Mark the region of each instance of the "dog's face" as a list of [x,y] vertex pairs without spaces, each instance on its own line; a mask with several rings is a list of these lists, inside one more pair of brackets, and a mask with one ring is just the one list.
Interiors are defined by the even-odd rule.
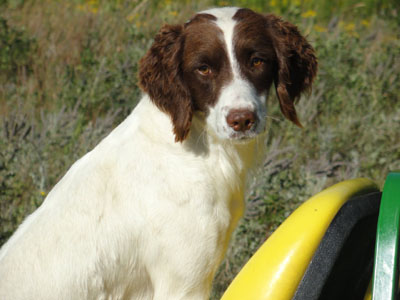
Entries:
[[272,15],[264,16],[247,9],[229,8],[219,8],[199,13],[183,25],[164,25],[156,37],[151,48],[141,61],[139,75],[141,88],[149,94],[153,102],[162,110],[170,115],[173,123],[176,141],[183,141],[189,133],[193,114],[198,111],[205,114],[207,130],[221,139],[244,140],[254,137],[265,130],[266,108],[266,96],[270,87],[274,82],[282,113],[295,124],[300,125],[294,106],[294,102],[302,92],[309,88],[316,73],[317,63],[313,49],[300,34],[295,26]]

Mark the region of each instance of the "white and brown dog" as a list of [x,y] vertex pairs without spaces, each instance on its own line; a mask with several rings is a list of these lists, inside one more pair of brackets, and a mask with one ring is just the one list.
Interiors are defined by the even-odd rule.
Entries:
[[243,213],[245,180],[248,172],[262,156],[266,114],[266,98],[269,89],[274,82],[282,113],[290,120],[299,125],[293,102],[311,86],[317,67],[317,61],[312,48],[293,25],[273,15],[261,15],[248,9],[232,8],[218,8],[199,13],[184,25],[166,25],[162,27],[150,49],[140,63],[140,83],[145,95],[129,117],[106,137],[99,145],[75,163],[49,194],[42,205],[26,219],[0,251],[0,300],[34,299],[208,299],[213,277],[224,255],[232,232]]

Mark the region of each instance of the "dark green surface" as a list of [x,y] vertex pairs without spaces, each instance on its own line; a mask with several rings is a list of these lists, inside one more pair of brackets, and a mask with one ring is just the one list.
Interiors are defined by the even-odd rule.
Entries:
[[400,172],[390,172],[385,182],[382,197],[378,222],[375,258],[373,281],[373,289],[372,300],[384,300],[395,299],[397,289],[398,267],[397,263],[399,230],[400,200]]

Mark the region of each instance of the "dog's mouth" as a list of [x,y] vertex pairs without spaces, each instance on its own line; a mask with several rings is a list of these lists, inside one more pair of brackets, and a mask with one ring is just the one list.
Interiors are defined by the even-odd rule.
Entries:
[[257,124],[254,124],[254,127],[248,130],[244,131],[235,131],[230,133],[229,135],[229,139],[235,142],[244,143],[248,142],[254,139],[261,134],[265,132],[265,125],[263,125],[257,122]]
[[258,135],[256,132],[245,132],[247,133],[239,132],[234,132],[229,135],[229,138],[233,140],[242,141],[250,140],[254,138]]
[[265,132],[266,126],[264,111],[260,110],[252,109],[231,109],[225,117],[226,124],[223,129],[226,130],[226,135],[229,140],[240,142],[244,142],[249,141],[255,138],[259,135]]

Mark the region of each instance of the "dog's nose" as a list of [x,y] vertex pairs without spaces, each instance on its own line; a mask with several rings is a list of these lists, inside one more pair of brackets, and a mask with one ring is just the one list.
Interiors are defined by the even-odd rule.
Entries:
[[257,121],[257,117],[255,113],[255,112],[252,111],[247,109],[240,109],[236,110],[231,110],[227,116],[226,119],[227,123],[231,128],[237,132],[244,132],[250,130],[254,125]]

